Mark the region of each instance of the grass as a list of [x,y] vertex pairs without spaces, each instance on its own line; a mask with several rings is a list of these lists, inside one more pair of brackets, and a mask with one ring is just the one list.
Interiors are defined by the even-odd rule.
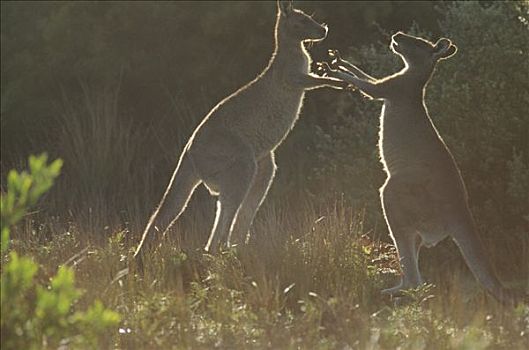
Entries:
[[[40,279],[45,283],[61,264],[75,267],[77,286],[86,291],[76,307],[85,307],[98,297],[108,307],[122,314],[121,326],[111,331],[102,344],[102,348],[141,349],[395,349],[525,349],[529,346],[529,307],[521,305],[516,308],[502,307],[483,292],[463,266],[448,266],[449,271],[440,271],[437,265],[423,266],[426,275],[434,284],[412,291],[407,298],[398,300],[381,297],[379,290],[396,282],[398,271],[394,249],[387,244],[371,238],[363,224],[363,215],[338,202],[319,210],[306,203],[300,208],[275,207],[268,205],[260,212],[251,241],[214,256],[204,254],[202,250],[210,222],[192,219],[194,212],[186,213],[187,218],[159,248],[147,255],[145,273],[141,276],[132,272],[121,277],[119,273],[126,266],[133,247],[132,234],[122,227],[108,227],[101,233],[109,239],[104,243],[91,241],[85,232],[73,225],[58,225],[49,219],[37,225],[29,220],[15,230],[13,249],[30,256],[41,265]],[[42,237],[45,230],[55,230],[53,241]]]
[[[341,200],[323,205],[314,198],[294,198],[274,189],[259,213],[251,240],[216,256],[204,254],[203,250],[212,222],[213,206],[203,191],[198,190],[185,214],[162,245],[145,256],[145,272],[142,276],[133,271],[123,274],[148,214],[160,197],[170,170],[159,165],[174,164],[175,149],[179,149],[196,123],[196,115],[175,99],[172,112],[180,126],[176,133],[157,134],[161,125],[147,124],[139,131],[118,112],[118,89],[95,94],[83,87],[83,101],[64,99],[61,111],[62,133],[53,149],[65,162],[63,174],[45,201],[46,210],[34,213],[14,229],[12,249],[31,257],[40,265],[38,280],[45,286],[61,265],[74,267],[77,286],[85,292],[74,308],[83,310],[97,299],[122,315],[121,325],[109,332],[99,345],[100,349],[398,349],[529,349],[529,306],[505,307],[498,304],[481,289],[460,258],[455,245],[447,243],[438,248],[421,251],[421,269],[432,284],[411,292],[406,298],[390,299],[381,295],[380,290],[397,283],[399,271],[394,248],[386,243],[373,222],[365,219],[375,213],[355,210]],[[504,235],[486,243],[489,248],[500,240],[493,259],[510,286],[529,288],[529,237],[522,232],[516,236]],[[281,201],[279,195],[290,198]]]

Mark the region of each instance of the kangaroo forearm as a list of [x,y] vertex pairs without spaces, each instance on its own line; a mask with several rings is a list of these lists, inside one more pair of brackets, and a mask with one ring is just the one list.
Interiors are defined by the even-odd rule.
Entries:
[[302,75],[294,79],[293,80],[296,85],[306,90],[311,90],[323,87],[329,87],[337,89],[342,89],[346,87],[343,81],[335,78],[325,77],[321,77],[310,74],[306,75]]
[[333,67],[338,68],[346,72],[354,75],[362,79],[375,82],[377,79],[369,75],[353,64],[342,58],[338,50],[332,49],[329,52],[329,56],[333,59],[332,63]]
[[349,62],[342,59],[340,62],[340,69],[350,73],[362,79],[374,82],[374,81],[378,80],[377,79],[369,75],[353,64]]
[[367,95],[371,96],[373,98],[382,98],[384,95],[384,85],[380,83],[363,80],[352,74],[340,70],[338,71],[333,71],[326,73],[331,77],[339,79],[344,81],[352,85],[360,90]]
[[365,94],[368,95],[373,98],[381,98],[385,95],[384,92],[384,86],[381,84],[363,80],[355,77],[352,77],[353,82],[351,84],[355,86]]

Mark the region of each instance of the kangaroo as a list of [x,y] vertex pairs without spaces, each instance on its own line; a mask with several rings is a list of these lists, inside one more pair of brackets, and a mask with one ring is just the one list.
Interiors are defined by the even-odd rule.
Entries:
[[276,170],[274,152],[291,130],[299,116],[305,91],[321,87],[344,88],[349,84],[337,79],[322,77],[310,73],[311,59],[303,44],[325,40],[328,30],[326,24],[320,24],[300,10],[294,9],[291,1],[277,1],[278,8],[275,29],[275,48],[267,67],[252,81],[217,104],[198,126],[185,146],[168,186],[159,205],[150,218],[134,255],[137,257],[147,237],[156,229],[165,234],[182,213],[196,187],[203,182],[212,195],[218,196],[216,216],[212,230],[205,248],[206,252],[215,253],[222,242],[229,246],[232,232],[247,234],[258,209],[264,200],[273,180]]
[[391,37],[390,49],[404,61],[404,68],[397,73],[379,80],[365,73],[354,65],[342,59],[337,50],[330,50],[333,68],[324,63],[319,64],[326,76],[342,79],[358,89],[368,97],[384,101],[380,119],[379,146],[380,156],[387,178],[380,190],[383,212],[391,236],[397,249],[403,274],[399,285],[382,291],[386,294],[396,294],[405,289],[414,288],[423,283],[418,266],[419,250],[422,246],[431,247],[449,236],[455,241],[473,274],[489,293],[502,302],[512,302],[510,293],[503,287],[495,273],[479,235],[468,205],[467,192],[459,169],[453,157],[430,118],[424,100],[425,90],[438,61],[449,58],[456,53],[457,48],[449,39],[441,38],[434,44],[421,38],[398,32]]

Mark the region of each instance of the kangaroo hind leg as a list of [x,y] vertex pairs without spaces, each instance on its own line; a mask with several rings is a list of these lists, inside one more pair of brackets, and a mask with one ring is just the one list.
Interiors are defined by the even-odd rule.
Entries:
[[[273,153],[270,153],[258,161],[256,174],[254,180],[248,193],[239,210],[232,233],[235,237],[235,241],[243,241],[249,234],[250,228],[259,208],[264,201],[275,176],[276,167]],[[228,237],[228,246],[230,243],[233,237]]]
[[422,278],[420,274],[418,261],[419,255],[419,250],[421,245],[419,236],[416,232],[401,230],[400,228],[392,227],[391,229],[392,235],[397,251],[402,272],[401,282],[397,286],[383,290],[381,293],[391,295],[396,294],[403,290],[417,287],[423,283]]
[[217,205],[217,211],[215,221],[208,241],[205,250],[211,253],[216,253],[222,243],[227,241],[235,224],[239,210],[253,182],[256,172],[256,163],[254,159],[250,157],[240,157],[235,161],[230,163],[230,166],[225,168],[222,172],[217,173],[212,181],[218,190],[219,194]]
[[394,184],[386,183],[381,192],[382,206],[385,219],[392,238],[396,247],[402,272],[401,282],[396,286],[382,291],[383,294],[394,294],[399,292],[404,289],[415,288],[423,283],[419,270],[418,262],[421,239],[418,231],[415,227],[413,211],[413,197],[409,195],[406,191],[401,189]]

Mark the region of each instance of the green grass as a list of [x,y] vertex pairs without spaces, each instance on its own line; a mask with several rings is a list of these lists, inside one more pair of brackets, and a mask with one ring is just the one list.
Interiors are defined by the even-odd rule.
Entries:
[[[318,210],[307,204],[302,208],[274,208],[268,205],[260,214],[255,225],[255,232],[249,243],[240,245],[217,256],[206,255],[201,251],[210,224],[179,225],[169,239],[145,258],[145,275],[130,273],[120,278],[118,273],[127,266],[134,240],[127,230],[109,228],[99,233],[108,236],[107,242],[94,243],[87,240],[87,234],[71,224],[67,227],[50,220],[40,225],[26,223],[15,230],[13,248],[20,253],[29,255],[41,265],[39,279],[45,283],[61,264],[75,268],[77,286],[85,291],[75,308],[83,308],[100,298],[106,306],[122,315],[121,325],[110,332],[102,344],[103,348],[141,349],[397,349],[526,349],[529,344],[529,307],[521,305],[516,308],[501,306],[483,292],[465,268],[448,264],[449,271],[441,271],[445,264],[427,264],[423,266],[426,276],[435,283],[413,292],[406,299],[392,300],[381,296],[379,290],[396,282],[398,271],[394,250],[387,244],[371,239],[363,226],[362,213],[356,213],[340,204],[330,205],[326,210]],[[54,235],[52,241],[43,237],[46,230],[52,230]],[[186,213],[188,222],[192,213]]]

